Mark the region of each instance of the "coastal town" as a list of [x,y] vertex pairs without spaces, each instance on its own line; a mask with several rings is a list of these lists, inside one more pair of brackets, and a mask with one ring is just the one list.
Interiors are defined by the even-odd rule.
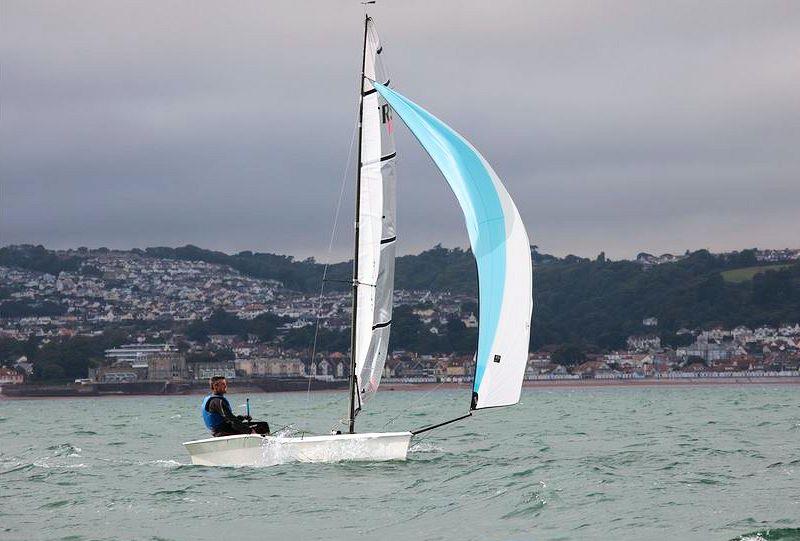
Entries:
[[[56,274],[0,265],[3,313],[0,319],[0,341],[17,344],[35,342],[37,348],[78,337],[99,338],[110,328],[127,328],[127,340],[104,349],[71,384],[76,385],[203,381],[213,375],[224,375],[232,380],[311,378],[321,382],[344,382],[349,375],[348,347],[321,347],[314,339],[321,331],[344,336],[349,333],[351,302],[347,287],[311,294],[288,289],[280,280],[253,278],[225,265],[103,250],[81,254],[79,266]],[[800,367],[800,321],[787,321],[780,325],[746,326],[678,329],[676,343],[662,343],[658,317],[644,317],[637,332],[627,336],[624,348],[611,351],[572,351],[569,346],[550,345],[530,352],[525,377],[528,382],[708,378],[797,378]],[[393,296],[396,310],[405,306],[408,317],[433,337],[455,332],[476,338],[478,322],[476,299],[470,295],[440,291],[398,289]],[[473,353],[449,351],[416,351],[394,348],[388,353],[382,381],[396,384],[469,383],[475,370]],[[47,374],[24,354],[5,347],[0,363],[0,386],[8,390],[8,386],[47,381]],[[231,332],[197,331],[197,324],[215,317],[223,313],[246,326]],[[796,261],[800,250],[759,252],[764,261]],[[642,253],[637,260],[644,268],[674,261],[676,256],[647,257]],[[268,319],[275,325],[269,333],[247,332],[246,322],[258,323]]]

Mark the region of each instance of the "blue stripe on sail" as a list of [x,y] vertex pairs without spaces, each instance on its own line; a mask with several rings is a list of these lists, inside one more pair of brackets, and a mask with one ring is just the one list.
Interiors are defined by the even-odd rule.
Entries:
[[398,93],[379,83],[373,85],[405,123],[432,158],[443,174],[457,198],[463,211],[473,252],[477,261],[479,280],[480,321],[476,373],[473,389],[478,392],[486,367],[492,356],[490,349],[494,342],[501,310],[506,277],[505,218],[499,196],[491,175],[480,155],[456,132],[427,111]]

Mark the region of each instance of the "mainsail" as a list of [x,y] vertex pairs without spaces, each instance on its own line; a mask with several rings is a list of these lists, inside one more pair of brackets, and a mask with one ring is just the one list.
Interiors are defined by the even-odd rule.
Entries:
[[389,80],[381,58],[383,49],[372,19],[367,17],[366,26],[362,89],[358,215],[356,282],[356,310],[353,348],[356,382],[355,411],[377,391],[387,355],[392,313],[396,237],[395,222],[396,213],[395,184],[395,151],[391,110],[385,100],[371,85],[370,80],[378,80],[388,86]]
[[463,211],[472,248],[478,266],[480,319],[478,346],[471,410],[516,404],[519,400],[528,355],[532,306],[532,268],[529,240],[517,209],[497,175],[481,154],[462,136],[424,109],[375,79],[373,86],[410,129],[441,171],[455,194]]

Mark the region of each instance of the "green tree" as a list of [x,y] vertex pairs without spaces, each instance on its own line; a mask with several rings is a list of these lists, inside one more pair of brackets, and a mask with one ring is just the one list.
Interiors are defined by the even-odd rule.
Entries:
[[277,329],[284,321],[284,319],[271,313],[265,313],[258,316],[248,323],[246,326],[247,331],[258,336],[259,340],[265,342],[273,340],[277,335]]
[[553,352],[551,356],[551,360],[556,363],[561,365],[568,366],[576,365],[581,363],[585,360],[586,356],[584,349],[580,346],[576,344],[568,344],[560,347]]

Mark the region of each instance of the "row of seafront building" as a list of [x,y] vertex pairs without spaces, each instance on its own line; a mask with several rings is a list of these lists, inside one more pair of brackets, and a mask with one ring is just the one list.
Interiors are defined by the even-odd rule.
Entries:
[[[235,358],[223,360],[206,359],[192,362],[173,345],[166,343],[153,344],[137,343],[107,350],[105,366],[90,370],[83,382],[130,383],[145,381],[174,381],[203,380],[215,375],[223,375],[231,379],[286,378],[303,376],[326,380],[341,380],[349,376],[349,357],[342,353],[319,354],[313,360],[299,352],[252,344],[234,344]],[[701,362],[699,358],[681,359],[670,349],[645,353],[617,352],[587,356],[585,361],[569,366],[554,362],[550,352],[530,353],[524,379],[531,381],[598,379],[634,380],[648,378],[661,378],[790,377],[800,377],[800,350],[785,347],[762,355],[747,354]],[[443,355],[419,355],[398,351],[388,355],[383,375],[386,383],[425,383],[448,382],[458,383],[471,381],[475,369],[473,356]],[[15,369],[7,368],[0,375],[0,384],[22,384],[26,372],[32,367],[21,358]]]
[[[590,355],[582,362],[567,366],[553,361],[553,353],[545,351],[530,353],[524,378],[533,381],[567,379],[631,379],[652,378],[794,376],[800,375],[800,325],[779,330],[773,328],[777,335],[764,328],[749,332],[739,328],[734,333],[718,329],[698,333],[695,344],[675,350],[667,348],[654,348],[647,351],[624,351]],[[214,375],[223,375],[229,378],[297,377],[302,376],[331,380],[348,378],[350,359],[345,353],[318,354],[313,360],[301,352],[281,349],[270,345],[234,341],[226,342],[235,358],[220,360],[187,361],[187,356],[169,344],[129,344],[106,351],[107,365],[89,373],[89,379],[104,382],[123,382],[127,381],[205,379]],[[475,368],[473,356],[445,355],[420,355],[396,350],[388,356],[383,375],[385,381],[398,383],[463,382],[471,380]],[[735,340],[726,340],[732,333],[736,335]]]

